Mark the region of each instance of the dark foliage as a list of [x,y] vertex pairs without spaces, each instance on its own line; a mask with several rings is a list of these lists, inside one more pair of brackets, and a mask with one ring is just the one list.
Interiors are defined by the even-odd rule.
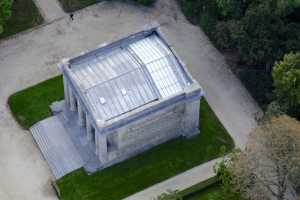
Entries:
[[236,71],[237,76],[239,77],[241,81],[248,90],[252,95],[254,99],[258,102],[258,104],[263,106],[264,109],[271,100],[272,98],[273,82],[271,76],[266,72],[262,70],[250,69],[240,69]]
[[[102,2],[104,0],[59,0],[64,10],[69,13],[79,10],[88,6],[92,5],[96,3]],[[133,2],[142,5],[146,6],[150,6],[157,0],[131,0],[131,2]],[[130,2],[130,0],[128,1]]]
[[[0,39],[3,38],[13,35],[17,33],[25,30],[40,24],[44,21],[36,6],[32,0],[14,0],[12,6],[11,15],[4,25],[4,32],[0,34]],[[0,4],[1,4],[1,0],[0,0]]]
[[272,67],[276,61],[281,60],[286,53],[300,51],[300,7],[297,8],[295,1],[261,0],[178,0],[186,16],[192,23],[200,25],[215,45],[222,50],[233,49],[237,54],[239,62],[234,64],[234,71],[261,106],[266,106],[272,99],[273,84],[271,75]]
[[210,33],[208,36],[212,36],[213,34],[211,33],[215,32],[215,28],[218,16],[217,5],[215,1],[213,0],[178,0],[181,6],[183,11],[188,19],[192,23],[196,25],[200,25],[204,30],[205,32]]

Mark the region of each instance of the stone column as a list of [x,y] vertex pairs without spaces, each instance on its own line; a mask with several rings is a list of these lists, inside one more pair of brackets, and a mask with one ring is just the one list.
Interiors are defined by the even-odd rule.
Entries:
[[191,137],[199,133],[200,132],[199,127],[199,119],[200,103],[199,99],[197,99],[193,101],[186,102],[184,115],[183,116],[183,120],[182,129],[183,135],[187,137]]
[[108,154],[107,143],[107,139],[106,135],[101,134],[98,132],[95,133],[96,141],[96,154],[97,154],[99,159],[103,164],[107,162],[108,160]]
[[86,132],[87,140],[90,141],[91,141],[93,136],[91,135],[93,134],[92,131],[92,125],[89,117],[87,115],[86,117]]
[[77,106],[78,116],[78,123],[80,126],[84,126],[84,112],[81,104],[78,100],[77,102]]
[[66,81],[65,77],[63,77],[64,88],[64,92],[65,102],[67,106],[69,103],[69,92],[67,80]]
[[71,111],[75,111],[76,108],[75,97],[72,91],[71,87],[67,87],[69,88],[68,92],[69,96],[70,108]]

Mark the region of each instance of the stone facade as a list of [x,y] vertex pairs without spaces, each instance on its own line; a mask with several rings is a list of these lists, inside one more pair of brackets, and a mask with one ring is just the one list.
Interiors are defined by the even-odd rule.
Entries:
[[[144,151],[178,136],[191,137],[199,133],[199,117],[201,92],[197,83],[196,83],[188,88],[194,88],[194,90],[188,91],[191,93],[184,94],[166,100],[162,102],[155,102],[142,108],[133,111],[112,121],[101,124],[93,124],[88,112],[76,95],[72,93],[72,89],[65,90],[65,104],[70,111],[77,112],[78,118],[78,125],[86,127],[86,137],[90,142],[94,142],[96,147],[95,151],[104,167],[106,167],[126,159],[132,156]],[[68,85],[67,80],[64,85]]]
[[[76,83],[77,80],[71,75],[72,66],[69,60],[64,60],[59,66],[62,72],[64,80],[65,102],[66,109],[70,112],[78,114],[78,121],[76,123],[80,126],[85,128],[86,136],[87,140],[95,145],[95,152],[101,163],[101,168],[109,166],[126,159],[157,145],[179,136],[191,137],[199,133],[199,121],[200,99],[203,93],[202,89],[199,85],[191,76],[187,71],[183,63],[179,59],[178,61],[187,77],[188,83],[184,85],[182,91],[176,93],[176,95],[172,95],[152,101],[122,114],[107,120],[101,120],[96,117],[94,112],[86,99],[82,94],[81,85]],[[159,34],[158,30],[150,30],[143,34],[149,34],[154,31]],[[101,104],[105,105],[105,99],[99,97]],[[127,94],[121,89],[124,96]],[[118,43],[124,43],[124,40]]]

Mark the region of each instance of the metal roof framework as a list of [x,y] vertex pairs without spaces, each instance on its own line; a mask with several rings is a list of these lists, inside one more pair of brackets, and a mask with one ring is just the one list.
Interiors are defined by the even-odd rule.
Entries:
[[158,100],[167,98],[177,94],[183,91],[184,86],[189,85],[191,82],[187,75],[173,53],[157,34],[151,34],[151,35],[135,41],[113,47],[107,51],[95,52],[73,62],[70,67],[71,71],[70,75],[81,91],[96,119],[107,121],[151,102]]

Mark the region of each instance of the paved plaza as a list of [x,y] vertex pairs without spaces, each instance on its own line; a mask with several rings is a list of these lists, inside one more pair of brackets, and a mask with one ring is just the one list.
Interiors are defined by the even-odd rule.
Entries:
[[[247,141],[247,137],[251,129],[256,126],[254,114],[260,111],[257,105],[240,82],[230,71],[224,60],[223,56],[215,49],[199,27],[194,26],[187,22],[175,4],[175,0],[159,0],[155,8],[143,8],[117,2],[106,2],[95,5],[75,13],[75,20],[71,22],[68,16],[64,15],[51,16],[46,20],[47,24],[31,31],[27,31],[9,39],[0,41],[0,169],[0,200],[52,200],[57,199],[50,183],[53,177],[48,166],[29,132],[20,128],[11,113],[7,104],[7,100],[10,95],[20,90],[56,75],[60,72],[55,65],[64,57],[73,57],[88,49],[94,49],[101,43],[114,41],[130,34],[144,29],[146,25],[160,23],[162,31],[169,42],[186,64],[193,77],[197,80],[206,92],[205,96],[214,111],[234,139],[237,145],[243,147]],[[45,8],[51,0],[36,0],[45,12],[53,12]]]

